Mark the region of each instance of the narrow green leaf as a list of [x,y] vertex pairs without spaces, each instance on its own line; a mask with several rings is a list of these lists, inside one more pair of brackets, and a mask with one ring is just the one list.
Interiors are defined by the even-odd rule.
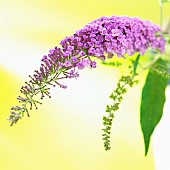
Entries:
[[[142,91],[142,96],[140,112],[140,121],[144,139],[145,147],[145,155],[146,157],[149,148],[150,138],[155,128],[159,122],[161,118],[163,113],[163,109],[165,101],[165,90],[168,82],[166,78],[162,77],[162,76],[155,73],[154,71],[150,70],[146,79],[146,81]],[[157,64],[163,64],[163,62],[160,58],[156,63]]]
[[136,72],[136,71],[140,57],[140,53],[136,58],[134,62],[133,63],[133,73],[135,76]]

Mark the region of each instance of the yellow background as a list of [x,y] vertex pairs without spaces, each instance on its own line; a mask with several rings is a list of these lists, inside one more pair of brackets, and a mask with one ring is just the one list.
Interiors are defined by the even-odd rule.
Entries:
[[[109,101],[108,97],[110,93],[115,86],[119,76],[120,72],[112,68],[101,66],[93,70],[87,70],[81,71],[79,80],[69,80],[64,82],[68,85],[68,89],[64,90],[57,88],[51,90],[52,99],[46,98],[38,110],[32,110],[30,118],[24,118],[16,125],[10,127],[6,119],[12,106],[17,104],[16,98],[19,94],[19,89],[28,78],[28,74],[33,74],[33,71],[39,67],[41,58],[51,48],[58,45],[60,40],[67,36],[72,35],[74,31],[80,29],[87,23],[102,16],[121,15],[136,16],[153,21],[155,23],[159,24],[159,5],[157,0],[143,0],[138,1],[132,0],[92,0],[64,0],[60,1],[56,0],[28,0],[0,0],[0,104],[0,170],[91,170],[151,170],[155,169],[153,155],[151,146],[148,156],[144,158],[144,148],[142,136],[139,123],[139,113],[140,91],[143,84],[143,81],[133,89],[129,89],[128,93],[125,97],[120,109],[115,116],[112,131],[111,144],[112,148],[110,152],[105,152],[101,138],[102,120],[102,116],[105,112],[105,106]],[[164,19],[168,16],[170,9],[170,5],[165,3],[164,10]]]

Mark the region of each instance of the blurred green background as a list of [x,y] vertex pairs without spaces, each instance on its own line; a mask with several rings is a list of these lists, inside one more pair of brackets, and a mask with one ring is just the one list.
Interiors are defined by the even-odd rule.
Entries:
[[[52,99],[45,99],[42,106],[37,110],[32,110],[30,118],[25,118],[16,125],[11,128],[6,120],[8,116],[10,108],[17,103],[16,99],[19,94],[19,89],[28,78],[28,75],[40,66],[40,60],[43,55],[47,54],[48,50],[58,45],[61,39],[72,34],[89,22],[102,16],[120,15],[137,16],[143,19],[150,20],[159,25],[159,4],[158,0],[145,0],[141,1],[129,0],[92,0],[47,0],[31,0],[27,1],[23,0],[0,0],[0,101],[0,170],[7,170],[11,169],[16,170],[99,170],[155,170],[154,158],[151,145],[148,157],[144,158],[144,146],[139,123],[139,109],[141,92],[144,76],[142,77],[139,85],[129,90],[122,103],[121,108],[115,116],[112,131],[111,145],[112,149],[108,153],[104,149],[101,135],[102,123],[102,116],[105,112],[105,106],[109,101],[108,97],[115,86],[118,79],[121,74],[118,70],[109,67],[101,66],[93,70],[82,70],[78,79],[64,82],[68,85],[68,89],[64,90],[58,88],[52,89]],[[167,18],[170,13],[170,4],[166,3],[164,7],[164,18]]]

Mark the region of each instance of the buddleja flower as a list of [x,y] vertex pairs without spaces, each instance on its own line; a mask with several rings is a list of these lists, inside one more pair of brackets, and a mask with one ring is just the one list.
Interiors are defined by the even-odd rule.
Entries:
[[163,53],[164,51],[165,40],[163,38],[159,27],[155,25],[148,21],[143,21],[138,18],[131,18],[123,16],[120,17],[114,16],[111,17],[102,17],[88,24],[82,29],[76,31],[74,35],[67,37],[60,42],[61,48],[57,47],[50,50],[48,55],[43,56],[41,66],[39,70],[36,70],[34,75],[30,76],[30,80],[21,87],[21,91],[22,95],[17,98],[21,104],[20,106],[16,106],[11,108],[11,113],[8,119],[11,124],[12,125],[18,121],[24,114],[26,112],[29,117],[29,110],[31,110],[33,105],[37,108],[37,103],[40,104],[42,103],[34,99],[39,93],[42,100],[46,96],[51,97],[49,91],[51,86],[58,86],[65,89],[67,86],[60,83],[60,79],[71,78],[75,78],[79,77],[78,69],[79,70],[86,68],[96,68],[96,62],[91,60],[91,56],[98,58],[104,61],[106,57],[111,58],[115,55],[119,57],[124,57],[125,53],[131,56],[137,52],[143,55],[148,48],[156,49]]

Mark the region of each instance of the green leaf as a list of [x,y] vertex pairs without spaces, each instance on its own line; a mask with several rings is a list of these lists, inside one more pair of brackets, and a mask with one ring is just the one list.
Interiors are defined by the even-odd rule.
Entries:
[[[144,139],[145,147],[145,156],[147,155],[149,147],[150,139],[151,136],[155,128],[159,122],[161,118],[163,113],[163,109],[165,101],[165,91],[168,81],[168,80],[160,75],[156,74],[154,71],[150,70],[147,76],[145,84],[142,91],[142,96],[140,112],[140,121]],[[156,62],[156,64],[160,64],[160,63],[165,65],[164,61],[160,59]]]
[[133,63],[133,73],[135,76],[137,68],[140,57],[140,53],[136,58],[134,62]]

